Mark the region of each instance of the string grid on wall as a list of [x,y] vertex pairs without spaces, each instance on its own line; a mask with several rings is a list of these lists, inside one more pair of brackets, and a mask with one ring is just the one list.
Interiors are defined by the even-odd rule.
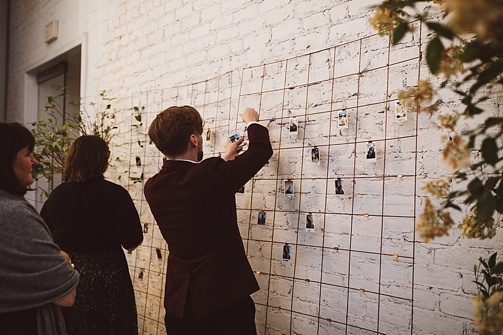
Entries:
[[[131,104],[137,106],[141,121],[129,140],[130,164],[129,179],[139,181],[128,186],[140,213],[146,236],[144,244],[128,257],[137,296],[138,313],[144,333],[163,333],[163,294],[168,250],[144,199],[142,189],[144,179],[158,172],[162,164],[162,156],[148,140],[147,127],[158,112],[171,105],[190,105],[198,109],[205,121],[203,136],[205,156],[215,156],[222,152],[228,135],[236,131],[243,135],[244,125],[239,117],[246,107],[255,107],[259,112],[261,123],[269,128],[274,153],[267,165],[236,196],[239,226],[250,262],[262,289],[253,295],[257,310],[257,326],[259,334],[404,334],[413,332],[414,256],[418,146],[417,141],[418,115],[402,110],[397,103],[397,91],[407,86],[415,86],[420,78],[421,56],[421,30],[419,25],[411,39],[391,48],[388,40],[375,35],[296,57],[242,69],[238,84],[233,71],[205,81],[158,91],[141,92],[133,96]],[[138,123],[138,117],[133,113],[131,124]]]

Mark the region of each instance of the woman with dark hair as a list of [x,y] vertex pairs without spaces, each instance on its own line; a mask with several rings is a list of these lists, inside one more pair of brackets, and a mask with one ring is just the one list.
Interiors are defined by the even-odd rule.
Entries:
[[65,324],[59,306],[68,307],[74,303],[79,274],[72,268],[70,258],[54,243],[49,229],[35,209],[24,197],[34,179],[32,175],[32,166],[38,164],[32,153],[35,141],[31,132],[19,123],[0,123],[0,295],[0,334],[18,335],[55,334],[59,335],[66,334]]
[[143,241],[143,235],[138,213],[128,192],[123,187],[103,179],[109,163],[109,147],[103,139],[97,136],[86,135],[76,139],[70,148],[64,164],[63,178],[65,182],[53,190],[41,210],[41,214],[52,232],[56,243],[63,249],[68,252],[81,276],[80,282],[77,288],[79,293],[73,306],[63,312],[69,334],[115,334],[126,335],[138,333],[136,306],[132,284],[123,248],[132,251]]

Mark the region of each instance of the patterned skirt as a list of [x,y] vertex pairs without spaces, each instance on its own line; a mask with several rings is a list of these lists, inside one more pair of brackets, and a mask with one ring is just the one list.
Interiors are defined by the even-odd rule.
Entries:
[[123,253],[111,254],[93,254],[69,253],[76,270],[80,273],[80,281],[78,285],[75,303],[72,307],[62,309],[69,335],[138,335],[137,313],[133,288],[125,257]]

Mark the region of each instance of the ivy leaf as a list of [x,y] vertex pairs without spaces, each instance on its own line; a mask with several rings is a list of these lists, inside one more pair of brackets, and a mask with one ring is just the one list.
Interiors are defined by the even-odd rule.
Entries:
[[437,22],[428,21],[430,22],[426,22],[427,27],[431,30],[436,32],[437,34],[450,40],[451,40],[455,37],[454,33],[450,29],[443,25]]
[[496,193],[499,197],[503,197],[503,173],[501,177],[500,181],[501,180],[499,185],[495,192],[496,192]]
[[496,206],[495,208],[498,213],[503,214],[503,176],[502,179],[501,179],[498,187],[495,191],[496,195]]
[[503,117],[490,117],[485,120],[484,125],[485,126],[484,128],[485,130],[490,127],[497,125],[499,125],[503,124]]
[[461,208],[457,205],[453,203],[450,201],[448,201],[444,206],[444,208],[451,208],[455,209],[459,211],[461,211]]
[[495,209],[498,213],[503,214],[503,199],[499,197],[500,198],[497,198],[496,206]]
[[468,189],[470,192],[470,194],[476,197],[478,197],[482,195],[485,191],[485,190],[484,186],[479,178],[475,177],[468,185]]
[[479,89],[492,81],[498,77],[503,71],[503,62],[499,62],[493,63],[479,74],[477,82],[470,88],[470,93],[474,93]]
[[496,200],[492,194],[488,192],[485,192],[477,201],[476,207],[477,209],[477,215],[480,220],[480,221],[484,222],[488,220],[493,214],[496,206]]
[[479,114],[480,114],[485,111],[484,110],[480,108],[475,106],[475,105],[470,103],[465,110],[465,113],[470,116],[476,115]]
[[428,44],[426,51],[426,60],[431,73],[433,74],[437,74],[439,67],[441,59],[442,54],[444,50],[444,47],[439,37],[434,37]]
[[496,264],[492,269],[492,273],[495,274],[499,274],[503,273],[503,262],[500,262]]
[[476,136],[475,135],[471,135],[469,138],[468,144],[467,144],[469,148],[474,148]]
[[409,27],[407,22],[400,22],[400,23],[394,30],[392,36],[392,44],[395,45],[399,43],[402,39],[407,31],[408,31]]
[[473,281],[479,288],[479,289],[483,294],[483,292],[487,292],[487,288],[483,285],[484,284],[477,281]]
[[486,190],[489,191],[493,190],[493,189],[499,180],[501,180],[501,177],[497,176],[492,176],[494,177],[490,177],[486,180],[485,187]]
[[488,269],[489,268],[487,264],[484,259],[483,260],[480,256],[479,261],[484,267],[484,268]]
[[496,252],[494,253],[493,253],[490,257],[488,261],[488,265],[491,269],[495,266],[496,262],[497,252]]
[[460,56],[460,58],[463,62],[467,63],[471,62],[477,58],[478,56],[479,50],[479,46],[475,43],[470,43],[468,44],[467,44],[463,52]]
[[498,153],[498,148],[496,142],[494,138],[489,138],[489,137],[484,139],[481,149],[482,149],[482,155],[484,159],[487,163],[492,165],[495,166],[498,162],[499,161],[497,151]]

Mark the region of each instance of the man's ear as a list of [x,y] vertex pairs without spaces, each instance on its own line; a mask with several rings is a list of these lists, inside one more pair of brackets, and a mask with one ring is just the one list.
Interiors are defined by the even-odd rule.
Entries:
[[194,134],[192,134],[189,139],[190,144],[193,146],[197,147],[198,145],[198,139],[196,135]]

